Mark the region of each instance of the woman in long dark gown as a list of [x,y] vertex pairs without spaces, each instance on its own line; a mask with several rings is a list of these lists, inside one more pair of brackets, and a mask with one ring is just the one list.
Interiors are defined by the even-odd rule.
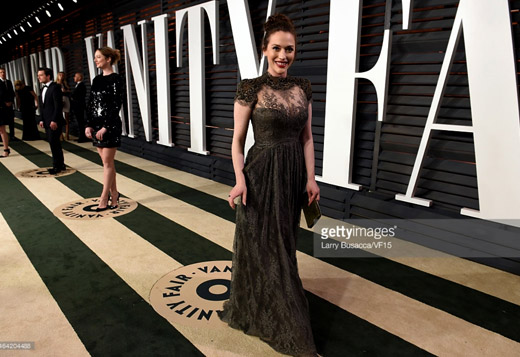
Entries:
[[[287,72],[295,57],[295,29],[290,19],[283,15],[275,15],[270,17],[265,25],[263,52],[268,61],[268,71],[261,77],[243,80],[239,85],[235,99],[234,116],[235,121],[232,154],[236,183],[229,195],[229,205],[235,209],[234,198],[241,196],[241,204],[237,204],[237,211],[230,299],[218,315],[232,327],[261,338],[277,351],[294,356],[315,356],[316,352],[309,317],[308,304],[298,272],[296,256],[296,243],[302,205],[319,199],[319,188],[315,180],[314,163],[314,148],[311,128],[312,106],[312,94],[310,82],[306,79],[288,76]],[[251,117],[256,144],[249,150],[244,166],[244,145],[249,119]],[[308,195],[308,202],[302,202],[305,190]]]
[[37,126],[35,115],[35,111],[37,107],[38,99],[31,86],[26,86],[21,80],[15,80],[16,97],[19,109],[21,113],[23,124],[23,129],[22,140],[40,140],[40,135]]

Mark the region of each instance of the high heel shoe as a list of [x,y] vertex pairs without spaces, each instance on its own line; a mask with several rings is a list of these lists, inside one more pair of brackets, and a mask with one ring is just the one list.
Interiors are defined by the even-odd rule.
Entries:
[[9,156],[10,152],[10,149],[4,149],[4,151],[6,154],[5,156],[5,154],[1,156],[0,157],[0,158],[4,158]]
[[[117,196],[118,194],[117,198],[116,203],[115,205],[110,205],[110,207],[109,205],[110,209],[115,209],[119,207],[119,204],[120,194],[121,193],[117,192]],[[111,202],[113,203],[113,201],[111,198]]]
[[[98,206],[95,210],[96,212],[100,212],[105,211],[112,208],[111,207],[111,206],[108,205],[108,201],[107,204],[105,207],[101,208],[100,208],[98,204]],[[110,200],[110,196],[109,194],[109,198]]]

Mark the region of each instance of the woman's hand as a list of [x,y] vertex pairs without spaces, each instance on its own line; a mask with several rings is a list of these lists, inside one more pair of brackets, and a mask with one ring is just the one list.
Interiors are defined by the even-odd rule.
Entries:
[[103,137],[104,135],[107,131],[107,129],[103,127],[104,128],[102,128],[97,132],[95,136],[96,136],[96,137],[99,141],[103,140]]
[[230,192],[228,196],[228,202],[231,208],[235,210],[235,201],[234,203],[235,198],[241,196],[242,202],[242,203],[245,207],[246,203],[247,193],[247,188],[245,184],[236,184]]
[[90,139],[92,139],[93,128],[91,127],[86,127],[85,130],[85,136]]
[[309,198],[308,203],[309,207],[314,200],[319,201],[320,199],[320,190],[315,180],[316,179],[309,179],[307,182],[306,186],[306,190]]

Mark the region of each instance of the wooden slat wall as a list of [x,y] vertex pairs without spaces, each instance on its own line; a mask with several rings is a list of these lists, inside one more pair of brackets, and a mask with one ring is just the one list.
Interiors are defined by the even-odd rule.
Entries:
[[[422,0],[415,3],[413,31],[400,31],[400,5],[393,8],[392,25],[395,32],[391,73],[387,118],[381,129],[381,148],[375,187],[379,192],[392,194],[405,192],[434,92],[457,7],[458,1],[448,1],[436,2]],[[457,211],[464,207],[478,209],[478,191],[476,182],[475,159],[473,149],[473,138],[471,134],[446,132],[434,132],[428,154],[428,160],[422,173],[418,185],[417,195],[434,201],[436,206]],[[461,41],[455,62],[452,68],[439,115],[439,122],[452,124],[471,125],[471,112],[463,41]]]
[[[459,0],[414,0],[413,30],[403,32],[401,1],[392,1],[389,25],[393,32],[390,82],[386,122],[377,123],[377,99],[372,84],[361,79],[358,84],[358,95],[353,180],[365,187],[360,193],[321,183],[322,209],[325,215],[337,218],[433,218],[452,217],[460,219],[460,227],[478,225],[483,230],[498,231],[506,228],[493,223],[462,218],[459,212],[462,207],[478,209],[478,192],[472,134],[435,131],[419,181],[417,195],[434,201],[432,208],[419,207],[394,200],[395,193],[405,193],[423,131],[458,6]],[[134,1],[117,0],[110,3],[98,0],[82,4],[82,8],[32,34],[30,40],[12,50],[12,59],[55,46],[61,47],[65,54],[67,69],[71,77],[74,70],[88,72],[83,38],[114,29],[117,47],[123,49],[121,26],[138,22],[163,13],[169,13],[171,105],[172,134],[175,147],[169,148],[153,144],[158,138],[153,24],[148,25],[148,53],[152,106],[153,142],[145,141],[134,87],[133,100],[135,139],[124,138],[122,150],[177,168],[232,185],[234,178],[230,155],[233,126],[233,96],[240,79],[226,1],[220,0],[220,65],[213,65],[208,20],[205,20],[206,58],[207,144],[210,155],[206,156],[189,153],[186,149],[190,144],[189,77],[187,31],[184,36],[182,68],[176,67],[175,11],[205,2],[172,0]],[[294,21],[298,31],[296,60],[291,70],[292,75],[306,77],[311,80],[313,91],[313,130],[316,154],[316,171],[319,176],[322,170],[330,0],[278,0],[276,11],[286,14]],[[471,125],[471,111],[464,44],[461,40],[450,75],[439,117],[441,123]],[[385,0],[363,0],[360,71],[369,70],[376,63],[381,49],[387,4]],[[260,49],[267,6],[265,0],[248,0],[257,48]],[[520,58],[519,0],[510,0],[512,26],[518,62]],[[493,264],[512,271],[520,271],[520,263],[514,259],[503,259]],[[465,237],[461,244],[478,249],[480,242]],[[432,245],[437,247],[443,237],[431,237]],[[140,30],[136,26],[136,33],[140,39]],[[119,70],[125,71],[123,60]]]

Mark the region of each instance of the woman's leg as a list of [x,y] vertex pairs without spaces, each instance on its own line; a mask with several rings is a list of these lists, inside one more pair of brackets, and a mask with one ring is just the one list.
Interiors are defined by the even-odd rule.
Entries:
[[[111,205],[114,206],[118,204],[119,197],[119,193],[117,189],[116,178],[116,174],[115,165],[114,163],[113,174],[113,178],[111,188],[110,190],[111,194]],[[115,160],[115,155],[117,150],[116,148],[112,148],[114,149],[112,159],[113,164]]]
[[9,137],[5,129],[5,125],[1,125],[0,128],[0,135],[2,139],[3,143],[4,151],[2,155],[1,156],[7,157],[9,154],[9,145],[8,147],[9,141]]
[[100,208],[104,208],[108,203],[108,197],[110,192],[115,188],[116,190],[112,192],[118,192],[115,183],[115,174],[116,176],[114,160],[116,148],[98,148],[98,152],[102,160],[103,164],[103,190],[100,199]]

